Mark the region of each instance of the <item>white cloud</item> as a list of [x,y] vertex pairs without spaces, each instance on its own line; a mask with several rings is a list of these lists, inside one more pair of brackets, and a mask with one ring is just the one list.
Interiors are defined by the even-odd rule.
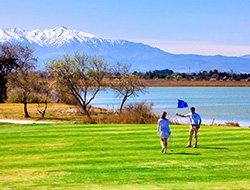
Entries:
[[250,46],[241,46],[233,45],[215,44],[207,42],[191,41],[176,41],[160,40],[140,39],[130,39],[130,41],[137,42],[139,42],[147,44],[151,46],[159,48],[167,52],[177,54],[189,54],[210,55],[216,55],[235,56],[239,56],[243,55],[250,54]]

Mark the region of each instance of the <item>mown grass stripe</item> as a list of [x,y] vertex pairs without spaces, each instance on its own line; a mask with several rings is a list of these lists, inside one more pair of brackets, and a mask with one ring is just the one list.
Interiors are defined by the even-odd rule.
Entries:
[[1,124],[0,129],[0,187],[4,189],[99,189],[167,189],[202,189],[229,189],[233,187],[237,189],[250,189],[250,157],[250,139],[249,129],[226,127],[219,127],[203,126],[199,132],[199,144],[197,149],[185,148],[188,138],[189,126],[182,125],[170,126],[173,133],[175,127],[173,152],[170,152],[170,140],[168,150],[169,154],[165,155],[160,152],[160,142],[157,133],[157,125],[136,125],[132,124],[108,125],[54,124],[23,125]]

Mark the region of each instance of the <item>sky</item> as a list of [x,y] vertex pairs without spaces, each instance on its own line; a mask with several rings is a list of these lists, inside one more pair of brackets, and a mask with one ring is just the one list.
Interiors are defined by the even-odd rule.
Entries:
[[110,39],[122,39],[137,42],[141,42],[161,49],[167,52],[178,54],[190,54],[213,55],[219,54],[230,56],[238,56],[250,54],[250,0],[0,0],[0,28],[20,28],[28,31],[39,28],[46,29],[50,29],[61,26],[93,34],[101,38]]

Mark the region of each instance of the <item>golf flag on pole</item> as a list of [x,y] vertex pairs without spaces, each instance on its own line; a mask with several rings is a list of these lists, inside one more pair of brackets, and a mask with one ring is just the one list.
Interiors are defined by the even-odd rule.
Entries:
[[188,107],[188,106],[187,102],[186,102],[182,100],[179,100],[178,98],[177,108],[183,108]]

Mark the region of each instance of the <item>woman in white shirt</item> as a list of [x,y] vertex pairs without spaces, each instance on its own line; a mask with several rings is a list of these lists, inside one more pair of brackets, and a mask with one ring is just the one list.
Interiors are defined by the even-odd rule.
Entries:
[[167,151],[167,140],[170,136],[171,132],[169,126],[169,122],[167,118],[166,117],[167,113],[165,112],[163,112],[161,117],[158,121],[158,135],[160,135],[162,148],[162,153],[166,153]]

